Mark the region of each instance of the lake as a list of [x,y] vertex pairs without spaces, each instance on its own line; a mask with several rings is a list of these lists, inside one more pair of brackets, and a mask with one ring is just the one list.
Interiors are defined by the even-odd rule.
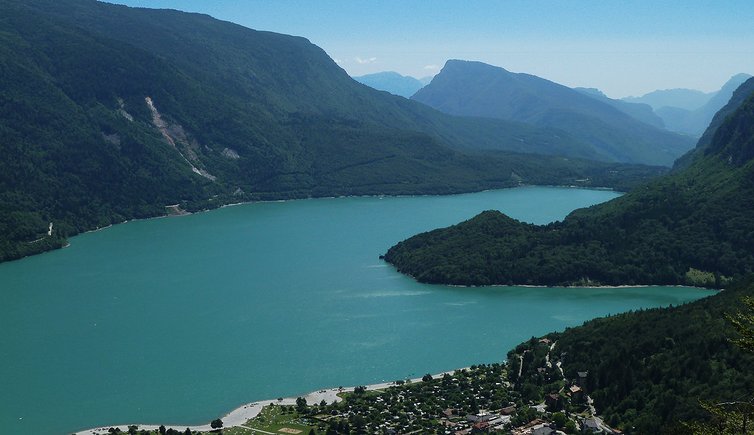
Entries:
[[396,242],[419,232],[456,223],[487,209],[498,209],[518,219],[541,224],[562,218],[572,210],[618,197],[612,191],[539,187],[511,189],[440,197],[363,197],[246,204],[182,217],[137,221],[74,237],[69,248],[0,265],[0,427],[3,433],[66,433],[99,425],[129,423],[204,423],[248,401],[301,394],[326,387],[358,385],[435,373],[475,364],[503,361],[508,350],[528,338],[582,323],[591,318],[633,309],[681,304],[713,293],[691,288],[659,288],[583,289],[499,287],[463,288],[420,284],[400,274],[377,258]]

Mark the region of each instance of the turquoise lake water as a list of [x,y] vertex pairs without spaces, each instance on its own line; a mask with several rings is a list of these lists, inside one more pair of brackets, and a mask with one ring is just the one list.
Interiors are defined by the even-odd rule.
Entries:
[[69,248],[0,265],[0,433],[63,434],[93,426],[128,423],[165,423],[198,424],[216,418],[245,402],[301,394],[324,387],[359,385],[435,373],[474,364],[503,361],[508,350],[526,339],[579,324],[594,317],[640,308],[680,304],[712,293],[690,288],[582,289],[497,287],[493,288],[458,288],[420,284],[400,274],[377,258],[393,244],[416,233],[459,222],[487,209],[497,209],[519,219],[540,224],[563,218],[569,211],[619,196],[609,191],[538,187],[529,187],[451,196],[324,199],[248,204],[182,217],[131,222],[73,238]]

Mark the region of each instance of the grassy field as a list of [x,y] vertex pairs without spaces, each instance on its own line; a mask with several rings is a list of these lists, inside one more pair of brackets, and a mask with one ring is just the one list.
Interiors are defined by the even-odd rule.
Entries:
[[259,415],[254,419],[249,421],[241,428],[233,428],[247,431],[231,432],[231,428],[223,433],[235,435],[258,433],[267,434],[300,435],[308,435],[312,430],[316,431],[317,427],[316,422],[308,418],[302,418],[290,407],[285,407],[291,410],[285,412],[282,406],[266,406]]

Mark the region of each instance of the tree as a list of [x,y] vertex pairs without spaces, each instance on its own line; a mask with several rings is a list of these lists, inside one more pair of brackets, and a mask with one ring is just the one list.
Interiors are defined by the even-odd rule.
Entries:
[[304,414],[307,409],[307,402],[305,398],[299,397],[296,400],[296,409],[299,414]]
[[213,420],[210,424],[210,426],[214,429],[219,429],[223,427],[223,423],[221,419],[220,418]]
[[576,425],[572,420],[568,420],[565,425],[565,429],[566,433],[572,434],[577,433],[577,430]]
[[158,430],[161,435],[165,435],[167,431],[165,426],[163,425],[161,425]]
[[730,340],[744,350],[751,352],[754,352],[754,298],[746,296],[741,299],[743,305],[747,312],[739,312],[733,315],[726,316],[741,337],[732,339]]
[[556,424],[558,428],[564,428],[567,421],[566,415],[560,412],[555,412],[552,417],[552,421]]
[[[734,401],[719,403],[713,403],[701,402],[701,407],[709,413],[712,417],[710,422],[701,423],[697,422],[684,424],[696,435],[711,435],[715,434],[726,435],[737,435],[754,434],[754,425],[751,421],[754,414],[754,398],[747,401]],[[746,296],[741,298],[744,311],[726,315],[727,319],[732,325],[740,336],[728,339],[745,351],[754,352],[754,298]]]
[[430,375],[432,374],[426,374],[422,377],[422,381],[424,382],[428,382],[432,380],[434,378]]

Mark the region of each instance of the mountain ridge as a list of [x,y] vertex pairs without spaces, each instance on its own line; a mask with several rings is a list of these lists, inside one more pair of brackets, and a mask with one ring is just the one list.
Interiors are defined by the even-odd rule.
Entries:
[[706,93],[695,89],[679,88],[665,89],[652,91],[641,96],[630,96],[622,98],[623,101],[635,103],[648,104],[655,110],[665,107],[674,107],[690,111],[695,110],[703,106],[717,91]]
[[754,93],[747,93],[737,108],[725,115],[724,121],[709,128],[712,141],[687,167],[651,182],[609,202],[573,212],[561,222],[540,226],[517,222],[495,211],[488,211],[455,226],[418,235],[390,247],[384,258],[399,269],[423,282],[466,285],[517,284],[544,285],[690,285],[723,287],[732,279],[754,272],[754,175]]
[[431,83],[418,91],[412,98],[449,114],[467,116],[479,116],[521,122],[542,127],[556,128],[588,143],[602,160],[658,164],[670,166],[674,160],[693,146],[691,139],[659,129],[639,121],[610,105],[565,86],[526,73],[512,73],[502,68],[473,61],[449,60]]
[[608,97],[598,89],[594,88],[573,88],[574,90],[608,104],[626,114],[639,121],[657,128],[664,129],[664,121],[654,111],[648,104],[627,102],[619,99],[613,99]]
[[[682,101],[678,101],[676,106],[671,99],[658,107],[655,101],[654,112],[662,118],[666,129],[683,134],[699,137],[704,132],[714,116],[730,99],[734,91],[742,84],[752,76],[748,74],[739,73],[727,80],[719,90],[705,94],[698,91],[696,104],[684,105]],[[624,101],[640,102],[645,101],[644,97],[624,99]],[[674,91],[689,91],[681,89],[666,91],[654,91],[658,93]],[[645,95],[651,97],[653,93]],[[652,102],[650,97],[647,101]]]
[[422,80],[409,76],[405,76],[393,71],[387,71],[359,76],[354,76],[353,79],[359,82],[375,89],[389,92],[393,94],[409,98],[425,85]]

